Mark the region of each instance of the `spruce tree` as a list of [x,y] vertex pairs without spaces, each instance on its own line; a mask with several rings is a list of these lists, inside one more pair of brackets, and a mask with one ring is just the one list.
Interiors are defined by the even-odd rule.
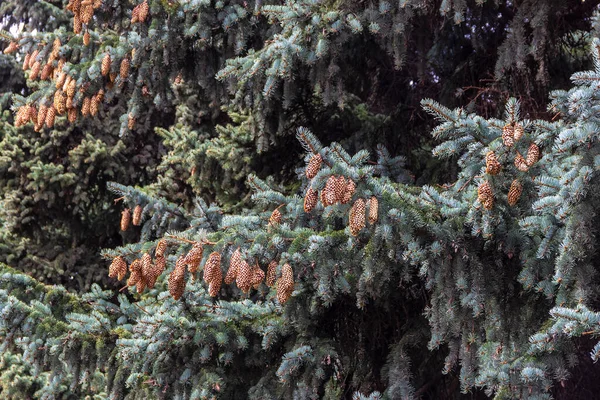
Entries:
[[[581,340],[600,335],[595,250],[597,191],[600,49],[594,5],[582,3],[570,8],[558,1],[511,3],[425,2],[375,3],[150,1],[71,0],[66,2],[4,2],[0,7],[4,48],[0,72],[10,78],[2,85],[0,139],[0,255],[21,271],[3,265],[0,277],[0,391],[5,398],[47,398],[402,399],[451,396],[472,391],[497,398],[550,398],[570,389],[576,374],[595,375],[581,366],[600,358],[600,343]],[[406,112],[418,104],[422,123],[409,122]],[[567,84],[564,74],[591,61],[591,70],[574,73]],[[546,111],[538,105],[554,87]],[[491,76],[494,83],[484,87],[479,80]]]

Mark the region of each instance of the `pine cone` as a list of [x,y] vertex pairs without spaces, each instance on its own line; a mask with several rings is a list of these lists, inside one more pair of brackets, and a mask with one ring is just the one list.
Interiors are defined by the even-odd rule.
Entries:
[[272,260],[269,264],[267,270],[266,281],[266,285],[270,287],[271,287],[275,284],[276,276],[276,272],[278,264],[278,262],[274,260]]
[[147,285],[150,289],[154,288],[156,282],[158,278],[164,270],[166,265],[166,259],[163,257],[157,257],[145,276]]
[[344,193],[344,194],[341,201],[342,204],[346,204],[350,201],[351,201],[352,197],[355,193],[356,185],[354,181],[350,179],[348,179]]
[[31,60],[31,54],[27,53],[25,57],[24,58],[23,64],[22,68],[24,72],[25,71],[29,68]]
[[523,137],[524,133],[524,129],[522,125],[518,123],[516,123],[514,127],[514,140],[517,141],[521,139]]
[[83,117],[87,117],[90,113],[91,104],[91,100],[89,97],[85,97],[82,102],[81,111],[81,113]]
[[37,122],[37,117],[38,111],[36,107],[32,105],[29,106],[28,114],[28,118],[32,123],[36,124]]
[[291,296],[293,292],[294,288],[294,278],[293,271],[290,265],[286,263],[282,268],[282,273],[280,278],[277,282],[277,298],[280,304],[284,304]]
[[328,179],[324,188],[321,192],[321,203],[325,206],[329,206],[335,204],[336,200],[337,200],[336,195],[335,188],[337,180],[335,176],[331,175]]
[[164,257],[168,245],[166,240],[165,239],[161,239],[156,245],[155,254],[156,257]]
[[132,15],[131,22],[133,24],[138,22],[139,20],[139,5],[135,7],[134,7],[132,11]]
[[129,74],[130,66],[130,62],[129,58],[125,57],[121,62],[120,67],[120,73],[119,73],[122,80],[126,80],[128,78]]
[[[184,259],[184,263],[188,266],[188,270],[191,274],[195,274],[198,269],[203,256],[203,247],[201,243],[197,242],[192,247],[186,255]],[[219,263],[220,261],[220,254],[216,253],[219,257]],[[214,257],[213,253],[208,257]]]
[[47,80],[50,76],[52,73],[53,69],[52,65],[46,63],[42,69],[42,71],[40,77],[41,80]]
[[221,259],[220,253],[216,252],[212,252],[209,256],[204,266],[203,279],[206,283],[210,283],[222,280]]
[[131,217],[130,210],[128,209],[126,209],[122,211],[121,221],[120,225],[121,231],[126,231],[128,228],[130,223]]
[[239,248],[235,250],[230,259],[230,265],[224,280],[226,284],[231,284],[236,280],[241,263],[243,262],[240,249]]
[[353,236],[357,236],[361,230],[365,227],[365,210],[366,208],[364,199],[358,199],[353,205],[350,211],[349,217],[349,221],[350,231]]
[[495,175],[499,173],[501,171],[502,167],[493,151],[491,151],[486,154],[486,173],[490,174],[491,175]]
[[272,213],[269,219],[269,224],[273,226],[276,226],[280,224],[282,220],[282,215],[278,208],[272,212]]
[[81,32],[82,28],[82,21],[79,14],[74,14],[73,21],[73,31],[75,34],[79,34]]
[[247,293],[251,289],[252,285],[252,269],[246,261],[242,261],[239,267],[237,272],[236,283],[238,287],[243,293]]
[[58,89],[55,93],[54,98],[54,107],[58,113],[59,114],[63,114],[66,110],[66,97],[62,91]]
[[531,166],[537,162],[540,158],[540,150],[538,146],[534,143],[531,143],[529,147],[526,159],[526,165]]
[[322,164],[322,158],[320,154],[316,154],[312,156],[307,165],[305,173],[308,179],[312,179],[316,176],[320,169]]
[[494,201],[494,197],[493,192],[491,186],[488,181],[483,181],[478,188],[478,198],[481,203],[485,209],[489,210],[493,207]]
[[107,53],[106,53],[103,58],[101,66],[101,72],[102,76],[107,76],[110,71],[111,63],[111,58],[109,54]]
[[341,202],[343,201],[347,185],[346,177],[342,176],[338,176],[335,181],[334,188],[336,198],[336,202]]
[[371,225],[377,222],[378,218],[378,199],[374,196],[373,195],[370,199],[369,204],[369,214],[368,218],[369,222]]
[[174,269],[169,276],[168,281],[168,289],[171,295],[175,300],[179,300],[183,294],[185,289],[186,284],[185,277],[185,270],[186,266],[183,260],[183,257],[180,257],[177,261]]
[[66,89],[66,91],[67,97],[72,98],[75,96],[76,92],[76,83],[75,79],[71,79]]
[[41,65],[40,61],[35,61],[31,69],[30,76],[29,74],[29,79],[34,80],[36,80],[38,77],[41,70]]
[[129,267],[131,274],[127,282],[128,287],[129,286],[133,286],[138,284],[142,278],[142,265],[139,259],[135,259]]
[[309,187],[307,190],[304,200],[304,212],[309,213],[313,210],[317,203],[318,199],[318,191],[313,189]]
[[117,277],[118,280],[122,280],[127,272],[127,264],[125,259],[121,256],[116,256],[113,260],[109,268],[109,278],[113,278]]
[[51,53],[50,52],[49,62],[53,61],[57,58],[58,58],[60,52],[61,42],[59,38],[57,37],[56,37],[53,43],[53,47]]
[[258,288],[264,279],[265,278],[265,274],[264,272],[257,263],[256,263],[252,269],[251,284],[254,289],[258,289]]
[[65,83],[67,76],[68,75],[64,72],[61,72],[58,77],[55,83],[56,90],[62,88]]
[[38,110],[37,120],[39,124],[43,124],[45,122],[47,113],[48,112],[48,108],[46,105],[42,104],[41,104]]
[[145,1],[138,5],[137,7],[139,7],[138,19],[141,23],[145,22],[149,12],[149,7],[147,1],[145,0]]
[[19,46],[18,45],[16,42],[10,42],[8,46],[4,49],[4,54],[9,54],[17,51]]
[[[94,11],[91,3],[89,4],[84,5],[82,1],[82,3],[80,11],[80,16],[81,22],[87,25],[91,20],[93,16]],[[78,30],[81,31],[81,29]]]
[[55,118],[56,114],[56,109],[52,105],[48,110],[46,114],[46,118],[45,122],[47,127],[51,129],[54,125]]
[[133,212],[133,216],[132,221],[134,226],[139,226],[141,223],[142,215],[142,211],[143,211],[142,207],[138,204],[139,205],[136,205]]
[[129,130],[133,130],[135,126],[136,118],[131,114],[129,114],[128,117],[128,128]]
[[510,147],[514,145],[514,127],[510,124],[506,124],[503,128],[502,138],[505,146]]
[[74,123],[77,119],[77,109],[75,108],[69,108],[67,112],[68,121],[71,123]]
[[90,103],[90,109],[89,111],[91,116],[96,116],[99,110],[99,106],[101,102],[101,101],[99,98],[98,94],[92,97]]
[[510,206],[514,206],[518,201],[522,193],[523,187],[522,189],[522,184],[517,180],[513,180],[510,187],[508,194],[508,203]]
[[86,46],[88,46],[90,42],[90,36],[89,31],[86,30],[86,31],[83,36],[83,44]]
[[521,154],[517,151],[514,162],[515,167],[520,171],[524,172],[528,170],[529,168],[526,161]]

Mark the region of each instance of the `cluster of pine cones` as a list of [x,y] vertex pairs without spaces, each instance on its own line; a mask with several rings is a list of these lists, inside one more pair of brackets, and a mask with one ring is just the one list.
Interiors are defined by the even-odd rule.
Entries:
[[[269,263],[266,275],[257,262],[252,266],[242,258],[241,251],[238,247],[232,254],[228,271],[224,279],[221,268],[221,254],[213,251],[208,257],[204,265],[203,280],[207,283],[210,296],[217,297],[223,281],[227,284],[235,283],[243,293],[248,293],[251,288],[257,289],[266,278],[266,285],[271,287],[277,283],[277,297],[280,303],[284,304],[290,297],[294,289],[294,277],[292,267],[287,263],[283,265],[280,279],[276,280],[278,262],[274,260]],[[127,270],[131,273],[127,281],[128,286],[136,286],[137,293],[142,293],[147,288],[152,289],[158,278],[163,272],[166,266],[165,254],[167,249],[167,242],[163,239],[158,242],[155,251],[155,260],[146,252],[141,258],[134,260],[128,268],[126,260],[120,255],[114,258],[109,268],[109,277],[121,280],[127,275]],[[179,257],[168,279],[168,289],[171,295],[175,300],[179,300],[185,291],[186,281],[186,269],[194,280],[203,256],[203,244],[196,242],[188,253]]]
[[[49,97],[42,97],[35,103],[23,105],[16,110],[15,126],[23,126],[32,121],[35,131],[40,131],[45,126],[49,128],[53,128],[56,116],[66,114],[68,121],[72,123],[80,117],[96,116],[104,99],[104,88],[97,91],[90,91],[91,82],[87,82],[78,86],[76,77],[64,72],[63,68],[67,62],[65,58],[60,57],[61,41],[57,36],[52,44],[52,50],[45,50],[50,44],[40,43],[36,49],[26,55],[23,62],[23,71],[30,70],[29,80],[50,80],[55,82],[56,91],[51,102]],[[66,8],[74,13],[73,21],[75,34],[80,34],[84,25],[86,29],[83,38],[83,44],[87,47],[90,43],[90,34],[87,27],[92,19],[95,10],[102,5],[102,0],[70,0]],[[121,79],[121,84],[125,83],[129,75],[131,60],[128,54],[120,62],[118,71],[111,71],[113,63],[109,54],[105,53],[101,63],[101,75],[110,78],[107,87],[111,89],[118,75]],[[143,23],[149,15],[149,6],[146,0],[134,7],[132,14],[132,23],[138,22]],[[7,54],[15,52],[20,48],[17,42],[11,42],[3,53]],[[130,113],[128,119],[128,129],[133,130],[137,119]],[[131,59],[135,54],[135,49],[132,49]],[[47,59],[43,56],[48,53]]]
[[[523,157],[515,148],[515,155],[514,164],[518,171],[525,172],[540,159],[540,149],[533,141],[529,146],[526,157]],[[504,125],[502,135],[502,140],[505,147],[510,148],[514,146],[516,142],[522,138],[524,134],[524,129],[522,125],[518,123],[513,123]],[[478,187],[478,199],[485,209],[489,210],[493,208],[495,197],[491,184],[488,180],[484,180]],[[486,155],[485,159],[486,163],[486,173],[490,175],[498,175],[502,170],[502,165],[493,151],[489,151]],[[510,186],[507,198],[510,206],[516,205],[522,193],[523,187],[519,180],[514,179]]]
[[[343,176],[339,176],[331,175],[327,180],[324,187],[321,192],[320,199],[323,206],[329,206],[337,204],[346,204],[351,201],[356,189],[356,183],[351,179],[347,179]],[[373,196],[367,200],[360,198],[355,201],[350,210],[349,217],[349,227],[352,235],[357,236],[362,229],[366,226],[366,207],[370,208],[368,217],[369,223],[374,224],[378,219],[378,202],[377,197]],[[305,172],[306,177],[310,180],[316,176],[322,165],[323,160],[320,154],[314,154],[308,162]],[[312,211],[317,204],[319,197],[319,192],[309,186],[305,195],[304,202],[304,211],[308,213]]]

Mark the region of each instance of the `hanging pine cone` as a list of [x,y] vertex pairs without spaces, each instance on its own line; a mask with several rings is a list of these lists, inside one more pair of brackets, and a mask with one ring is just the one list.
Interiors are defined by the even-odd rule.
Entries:
[[[197,241],[186,255],[184,259],[184,263],[188,266],[188,271],[192,274],[196,273],[200,265],[203,255],[203,245]],[[208,257],[214,257],[214,252]],[[219,264],[220,262],[220,254],[216,253],[219,257]]]
[[162,274],[166,267],[166,258],[164,257],[158,256],[160,257],[156,257],[154,263],[154,267],[152,271],[152,275],[157,277],[154,279],[154,283],[158,277]]
[[305,195],[304,202],[304,212],[309,213],[313,210],[317,203],[318,199],[318,191],[313,189],[309,187]]
[[242,262],[241,252],[239,248],[235,250],[230,259],[230,265],[224,280],[226,284],[231,284],[236,280],[239,268]]
[[45,64],[41,71],[40,78],[42,80],[47,80],[50,76],[52,73],[53,69],[52,65],[48,64]]
[[38,124],[42,124],[45,122],[48,109],[47,105],[41,104],[38,110],[38,113],[37,118]]
[[488,181],[483,181],[478,188],[478,198],[484,208],[488,210],[492,209],[494,202],[494,197],[493,192],[491,186]]
[[270,287],[271,287],[275,284],[276,276],[276,272],[278,264],[278,262],[274,260],[272,260],[269,264],[267,269],[266,280],[266,285]]
[[341,201],[342,204],[346,204],[351,200],[356,188],[356,186],[355,182],[350,179],[349,178],[342,198]]
[[342,176],[338,176],[335,181],[334,188],[336,200],[336,202],[341,202],[344,198],[345,193],[347,185],[346,177]]
[[177,261],[174,269],[169,276],[168,281],[168,289],[171,295],[175,300],[179,300],[183,294],[185,289],[186,284],[185,277],[185,270],[186,266],[183,260],[183,257],[180,257]]
[[52,51],[50,52],[49,59],[49,63],[53,61],[58,58],[60,50],[61,44],[60,38],[56,37],[53,43]]
[[[94,12],[91,2],[89,4],[87,3],[82,2],[80,12],[80,16],[81,22],[87,25],[91,20],[93,16],[93,12]],[[80,28],[79,31],[81,30]]]
[[148,267],[147,272],[143,273],[147,287],[150,289],[153,289],[158,278],[162,273],[166,265],[166,261],[164,257],[158,257],[154,263],[151,262]]
[[100,8],[99,7],[102,5],[102,1],[104,0],[93,0],[92,3],[94,9]]
[[361,198],[355,201],[350,211],[349,218],[349,223],[350,231],[353,236],[357,236],[361,230],[365,227],[365,212],[366,207],[364,199]]
[[369,204],[369,212],[368,219],[370,224],[372,225],[376,223],[378,219],[378,199],[374,196],[373,195],[370,199]]
[[63,114],[66,110],[66,97],[62,91],[58,89],[55,93],[54,98],[54,107],[58,113],[59,114]]
[[293,271],[290,265],[286,263],[283,265],[280,279],[277,282],[277,298],[280,304],[284,304],[291,296],[293,292],[294,288],[294,278]]
[[264,272],[257,263],[256,263],[252,269],[251,282],[250,281],[251,284],[254,289],[258,289],[258,288],[264,279],[265,278],[265,274]]
[[139,20],[139,6],[137,6],[133,8],[132,12],[131,23],[133,24],[138,22]]
[[529,147],[526,159],[526,165],[531,166],[537,162],[540,158],[540,150],[538,146],[534,143],[531,143]]
[[142,277],[142,267],[141,263],[139,259],[137,259],[133,261],[129,267],[131,274],[127,282],[128,287],[129,286],[134,286],[138,284]]
[[316,176],[320,169],[322,164],[322,158],[320,154],[316,154],[312,156],[307,165],[305,173],[308,179],[312,179]]
[[329,206],[335,204],[336,200],[337,200],[336,195],[335,188],[337,180],[335,176],[331,175],[328,179],[324,188],[321,192],[321,203],[325,206]]
[[40,61],[35,61],[31,69],[31,71],[29,77],[32,80],[36,80],[38,77],[41,70],[41,65]]
[[90,104],[90,108],[89,112],[92,117],[96,116],[99,110],[100,101],[98,95],[94,95],[91,99]]
[[522,189],[522,184],[517,180],[513,180],[510,187],[508,194],[508,203],[510,206],[514,206],[518,201],[522,193],[523,187]]
[[491,175],[495,175],[499,173],[501,171],[502,167],[493,151],[491,151],[486,154],[486,173],[490,174]]
[[524,172],[528,170],[529,168],[526,161],[521,154],[517,151],[514,162],[515,167],[520,171]]
[[514,127],[510,124],[506,124],[503,128],[502,138],[505,146],[510,147],[514,145]]
[[82,28],[82,21],[79,14],[74,14],[73,21],[73,31],[75,34],[79,34],[81,32]]
[[145,0],[145,1],[138,5],[139,9],[138,18],[139,22],[144,23],[148,15],[149,11],[149,7],[147,1],[148,0]]
[[206,262],[204,266],[203,278],[206,283],[210,283],[216,281],[216,280],[220,281],[222,280],[221,261],[221,257],[220,253],[216,252],[212,252],[208,257]]
[[83,117],[87,117],[90,113],[91,104],[91,100],[89,97],[85,97],[82,102],[81,111],[81,113]]
[[136,118],[132,115],[134,114],[129,114],[128,117],[128,128],[129,130],[133,130],[135,126]]
[[518,123],[516,123],[514,127],[514,132],[513,136],[515,141],[517,141],[521,139],[523,137],[524,133],[524,129],[522,125]]
[[133,216],[132,221],[134,226],[138,226],[141,224],[142,214],[143,209],[142,208],[140,204],[136,205],[133,212]]
[[37,117],[38,111],[36,107],[32,105],[30,105],[28,111],[28,118],[32,123],[36,124],[37,122]]
[[4,54],[9,54],[17,51],[18,49],[18,44],[15,42],[10,42],[8,46],[4,49]]
[[71,123],[74,123],[77,119],[77,109],[75,108],[69,108],[67,112],[68,121]]
[[121,256],[116,256],[113,260],[109,268],[109,278],[115,278],[115,277],[119,280],[123,279],[127,272],[127,264],[125,259]]
[[269,219],[269,224],[273,226],[276,226],[280,224],[282,220],[282,215],[278,208],[272,212],[272,213]]
[[106,53],[103,58],[101,65],[101,72],[102,76],[107,76],[110,71],[111,63],[111,58],[109,54],[107,53]]
[[251,289],[252,285],[252,270],[249,264],[244,260],[240,264],[237,272],[236,283],[238,287],[243,293],[247,293]]
[[164,257],[165,253],[167,249],[167,241],[164,239],[160,239],[156,246],[155,253],[156,258],[157,257]]
[[119,73],[122,80],[126,80],[127,79],[129,75],[130,65],[130,61],[128,57],[125,57],[121,62],[120,67],[120,71]]
[[86,31],[83,36],[83,44],[86,46],[88,46],[90,42],[90,36],[89,31],[86,30]]
[[55,83],[56,90],[57,89],[61,89],[65,83],[67,76],[68,75],[64,72],[61,72],[58,77]]
[[46,118],[45,122],[47,127],[51,129],[54,125],[55,118],[56,114],[56,109],[53,107],[55,106],[50,106],[46,114]]
[[70,79],[67,87],[66,90],[67,97],[72,98],[75,96],[76,92],[76,83],[75,79]]
[[29,68],[31,60],[31,54],[27,53],[25,57],[24,58],[23,64],[22,68],[24,72],[25,71]]
[[131,219],[130,209],[126,209],[122,211],[120,227],[121,229],[121,231],[125,231],[128,229]]

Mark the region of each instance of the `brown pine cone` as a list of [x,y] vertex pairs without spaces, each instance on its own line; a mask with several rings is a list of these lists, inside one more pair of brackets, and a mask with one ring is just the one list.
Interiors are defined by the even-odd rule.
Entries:
[[239,266],[237,273],[236,282],[237,286],[243,293],[247,293],[251,289],[252,285],[252,269],[247,262],[243,260]]
[[258,289],[259,286],[265,278],[265,274],[264,272],[257,263],[256,263],[252,269],[251,282],[250,281],[251,284],[254,289]]
[[280,304],[284,304],[291,296],[294,290],[294,278],[293,271],[290,265],[286,263],[282,268],[282,273],[280,278],[277,282],[277,298]]
[[204,266],[203,279],[206,283],[210,283],[222,280],[221,259],[220,253],[216,252],[212,252],[209,256]]
[[141,223],[143,208],[139,204],[135,206],[133,213],[132,221],[134,226],[139,226]]
[[236,280],[240,266],[243,261],[241,255],[240,247],[235,250],[230,259],[230,265],[224,280],[226,284],[232,284]]
[[513,180],[510,187],[508,194],[508,204],[511,206],[515,206],[518,201],[522,193],[523,187],[522,189],[522,184],[517,180]]
[[309,187],[307,190],[304,200],[304,212],[309,213],[313,210],[317,203],[318,199],[318,191],[313,189]]
[[322,164],[322,158],[320,154],[316,154],[312,156],[307,165],[305,173],[308,179],[312,179],[316,176],[320,169]]
[[524,129],[522,125],[518,123],[516,123],[514,127],[514,140],[517,141],[521,139],[523,137],[524,133]]
[[[185,257],[183,262],[188,266],[188,271],[192,274],[196,273],[200,265],[203,255],[203,247],[201,243],[197,242],[192,247]],[[216,253],[219,257],[219,263],[220,261],[220,254]],[[208,258],[213,257],[213,252]]]
[[334,204],[337,200],[335,189],[336,184],[337,180],[335,176],[331,175],[328,179],[325,186],[321,192],[321,203],[325,206],[330,206]]
[[484,181],[479,185],[478,190],[478,198],[484,208],[489,210],[493,208],[494,201],[494,197],[493,192],[491,186],[488,181]]
[[357,236],[361,230],[365,227],[365,215],[366,207],[364,199],[360,198],[361,199],[356,200],[352,207],[350,211],[349,217],[349,221],[350,231],[353,236]]
[[280,224],[282,220],[282,215],[278,208],[272,212],[272,213],[269,219],[269,224],[273,226],[276,226]]
[[156,245],[155,254],[156,257],[164,257],[168,245],[166,240],[165,239],[161,239]]
[[179,300],[182,296],[185,290],[186,282],[185,277],[185,273],[186,265],[183,260],[183,257],[180,257],[177,261],[174,269],[169,276],[168,281],[168,289],[171,295],[175,300]]
[[538,146],[534,143],[531,143],[529,147],[526,159],[526,165],[531,166],[537,162],[540,158],[540,150]]
[[341,203],[343,201],[347,185],[346,177],[342,176],[338,176],[335,181],[334,188],[335,196],[336,198],[336,202],[340,202]]
[[126,231],[128,228],[131,220],[131,216],[129,208],[122,211],[120,226],[121,230],[122,231]]
[[269,263],[267,270],[266,281],[266,285],[270,287],[271,287],[275,284],[276,278],[276,274],[278,263],[277,261],[273,260]]
[[107,76],[110,71],[111,63],[111,58],[109,54],[107,53],[106,53],[103,58],[101,66],[101,72],[102,76]]
[[46,114],[46,118],[45,122],[47,127],[51,129],[54,125],[54,123],[56,115],[56,110],[53,105],[52,107],[49,107],[47,112]]
[[369,204],[369,213],[368,218],[369,222],[371,225],[377,222],[378,218],[378,199],[374,196],[373,195],[370,199]]
[[495,152],[491,151],[486,154],[486,173],[490,174],[491,175],[495,175],[499,173],[501,171],[502,167],[497,158]]
[[523,157],[518,151],[517,153],[514,162],[515,167],[520,171],[524,172],[528,170],[529,168],[526,161]]
[[514,145],[514,127],[510,124],[506,124],[503,128],[502,138],[503,142],[506,147],[510,147]]
[[109,268],[109,278],[115,278],[115,277],[119,280],[123,279],[127,272],[127,263],[125,259],[121,256],[116,256],[113,260]]
[[356,186],[355,182],[350,179],[349,178],[341,201],[342,204],[346,204],[351,201],[352,197],[353,196],[355,192]]

